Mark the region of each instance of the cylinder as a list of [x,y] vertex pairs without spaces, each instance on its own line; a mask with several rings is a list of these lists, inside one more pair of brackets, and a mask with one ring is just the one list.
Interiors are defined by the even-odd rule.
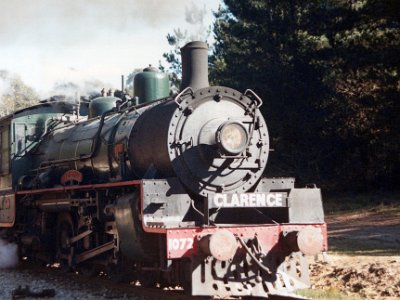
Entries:
[[196,41],[187,44],[181,49],[182,63],[182,76],[181,91],[187,87],[191,87],[195,91],[202,88],[209,86],[208,75],[208,48],[206,42]]

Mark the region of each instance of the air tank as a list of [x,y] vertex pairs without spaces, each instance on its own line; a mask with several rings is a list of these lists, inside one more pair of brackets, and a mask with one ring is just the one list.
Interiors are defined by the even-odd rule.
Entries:
[[140,102],[136,104],[140,104],[150,102],[157,99],[164,98],[169,96],[169,81],[167,73],[160,72],[156,67],[149,66],[139,73],[135,75],[134,80],[134,96],[138,97],[139,101]]

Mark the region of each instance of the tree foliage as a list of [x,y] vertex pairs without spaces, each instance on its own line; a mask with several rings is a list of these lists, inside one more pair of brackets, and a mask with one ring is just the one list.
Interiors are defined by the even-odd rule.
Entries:
[[216,43],[212,59],[212,82],[241,89],[251,88],[264,99],[263,112],[267,120],[271,134],[271,145],[275,150],[270,161],[270,174],[275,176],[291,174],[306,181],[316,180],[331,188],[360,187],[393,187],[399,178],[400,159],[398,142],[399,138],[400,60],[400,3],[395,0],[371,0],[355,1],[333,0],[316,1],[274,0],[225,0],[225,7],[221,7],[216,14],[217,19],[214,28]]
[[18,110],[39,103],[39,97],[32,88],[28,86],[17,76],[12,75],[8,72],[0,69],[0,116],[8,115]]

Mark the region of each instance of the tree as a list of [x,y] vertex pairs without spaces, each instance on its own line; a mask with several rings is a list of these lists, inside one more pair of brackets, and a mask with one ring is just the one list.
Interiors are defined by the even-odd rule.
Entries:
[[8,115],[18,110],[39,103],[39,97],[32,88],[28,86],[16,75],[12,75],[8,72],[0,69],[0,79],[1,83],[0,98],[1,96],[0,105],[0,116]]
[[349,182],[353,182],[356,177],[356,184],[362,188],[371,187],[396,187],[399,177],[400,160],[398,143],[392,142],[400,139],[400,121],[398,113],[400,106],[399,98],[400,94],[400,69],[400,2],[392,0],[359,1],[351,4],[344,2],[336,5],[335,9],[329,11],[333,21],[326,22],[332,49],[327,54],[325,59],[316,63],[325,66],[324,84],[329,88],[331,97],[325,99],[322,103],[324,109],[329,111],[326,134],[336,145],[340,145],[341,149],[334,154],[330,168]]
[[[263,113],[267,120],[271,134],[271,143],[277,154],[270,164],[271,173],[275,175],[294,175],[307,179],[316,165],[316,158],[321,155],[313,145],[316,141],[315,129],[320,126],[320,119],[312,117],[319,113],[316,104],[316,100],[325,93],[324,87],[319,84],[321,75],[318,69],[312,67],[309,63],[310,55],[301,43],[298,33],[300,27],[299,10],[305,8],[291,1],[225,1],[227,8],[221,8],[216,15],[217,19],[214,30],[216,38],[215,50],[212,59],[212,80],[222,85],[231,86],[243,91],[248,88],[252,89],[264,99]],[[326,46],[323,40],[317,42],[320,47],[308,51],[319,51]]]
[[399,51],[400,47],[399,2],[394,0],[344,1],[331,1],[249,0],[243,1],[225,0],[226,8],[220,8],[214,28],[216,43],[212,59],[212,80],[220,84],[236,87],[241,90],[248,88],[254,89],[264,100],[263,112],[267,119],[272,136],[271,145],[276,150],[269,169],[273,175],[291,175],[308,180],[315,179],[331,187],[378,186],[384,182],[388,185],[398,181],[399,159],[398,143],[392,143],[391,139],[399,137],[399,100]]

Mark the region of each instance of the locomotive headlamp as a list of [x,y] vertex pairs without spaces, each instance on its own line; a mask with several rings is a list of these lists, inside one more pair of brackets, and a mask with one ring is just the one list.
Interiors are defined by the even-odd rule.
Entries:
[[237,155],[244,151],[246,147],[248,139],[248,135],[246,129],[240,123],[234,122],[226,122],[220,126],[217,132],[217,141],[222,151],[230,155]]

